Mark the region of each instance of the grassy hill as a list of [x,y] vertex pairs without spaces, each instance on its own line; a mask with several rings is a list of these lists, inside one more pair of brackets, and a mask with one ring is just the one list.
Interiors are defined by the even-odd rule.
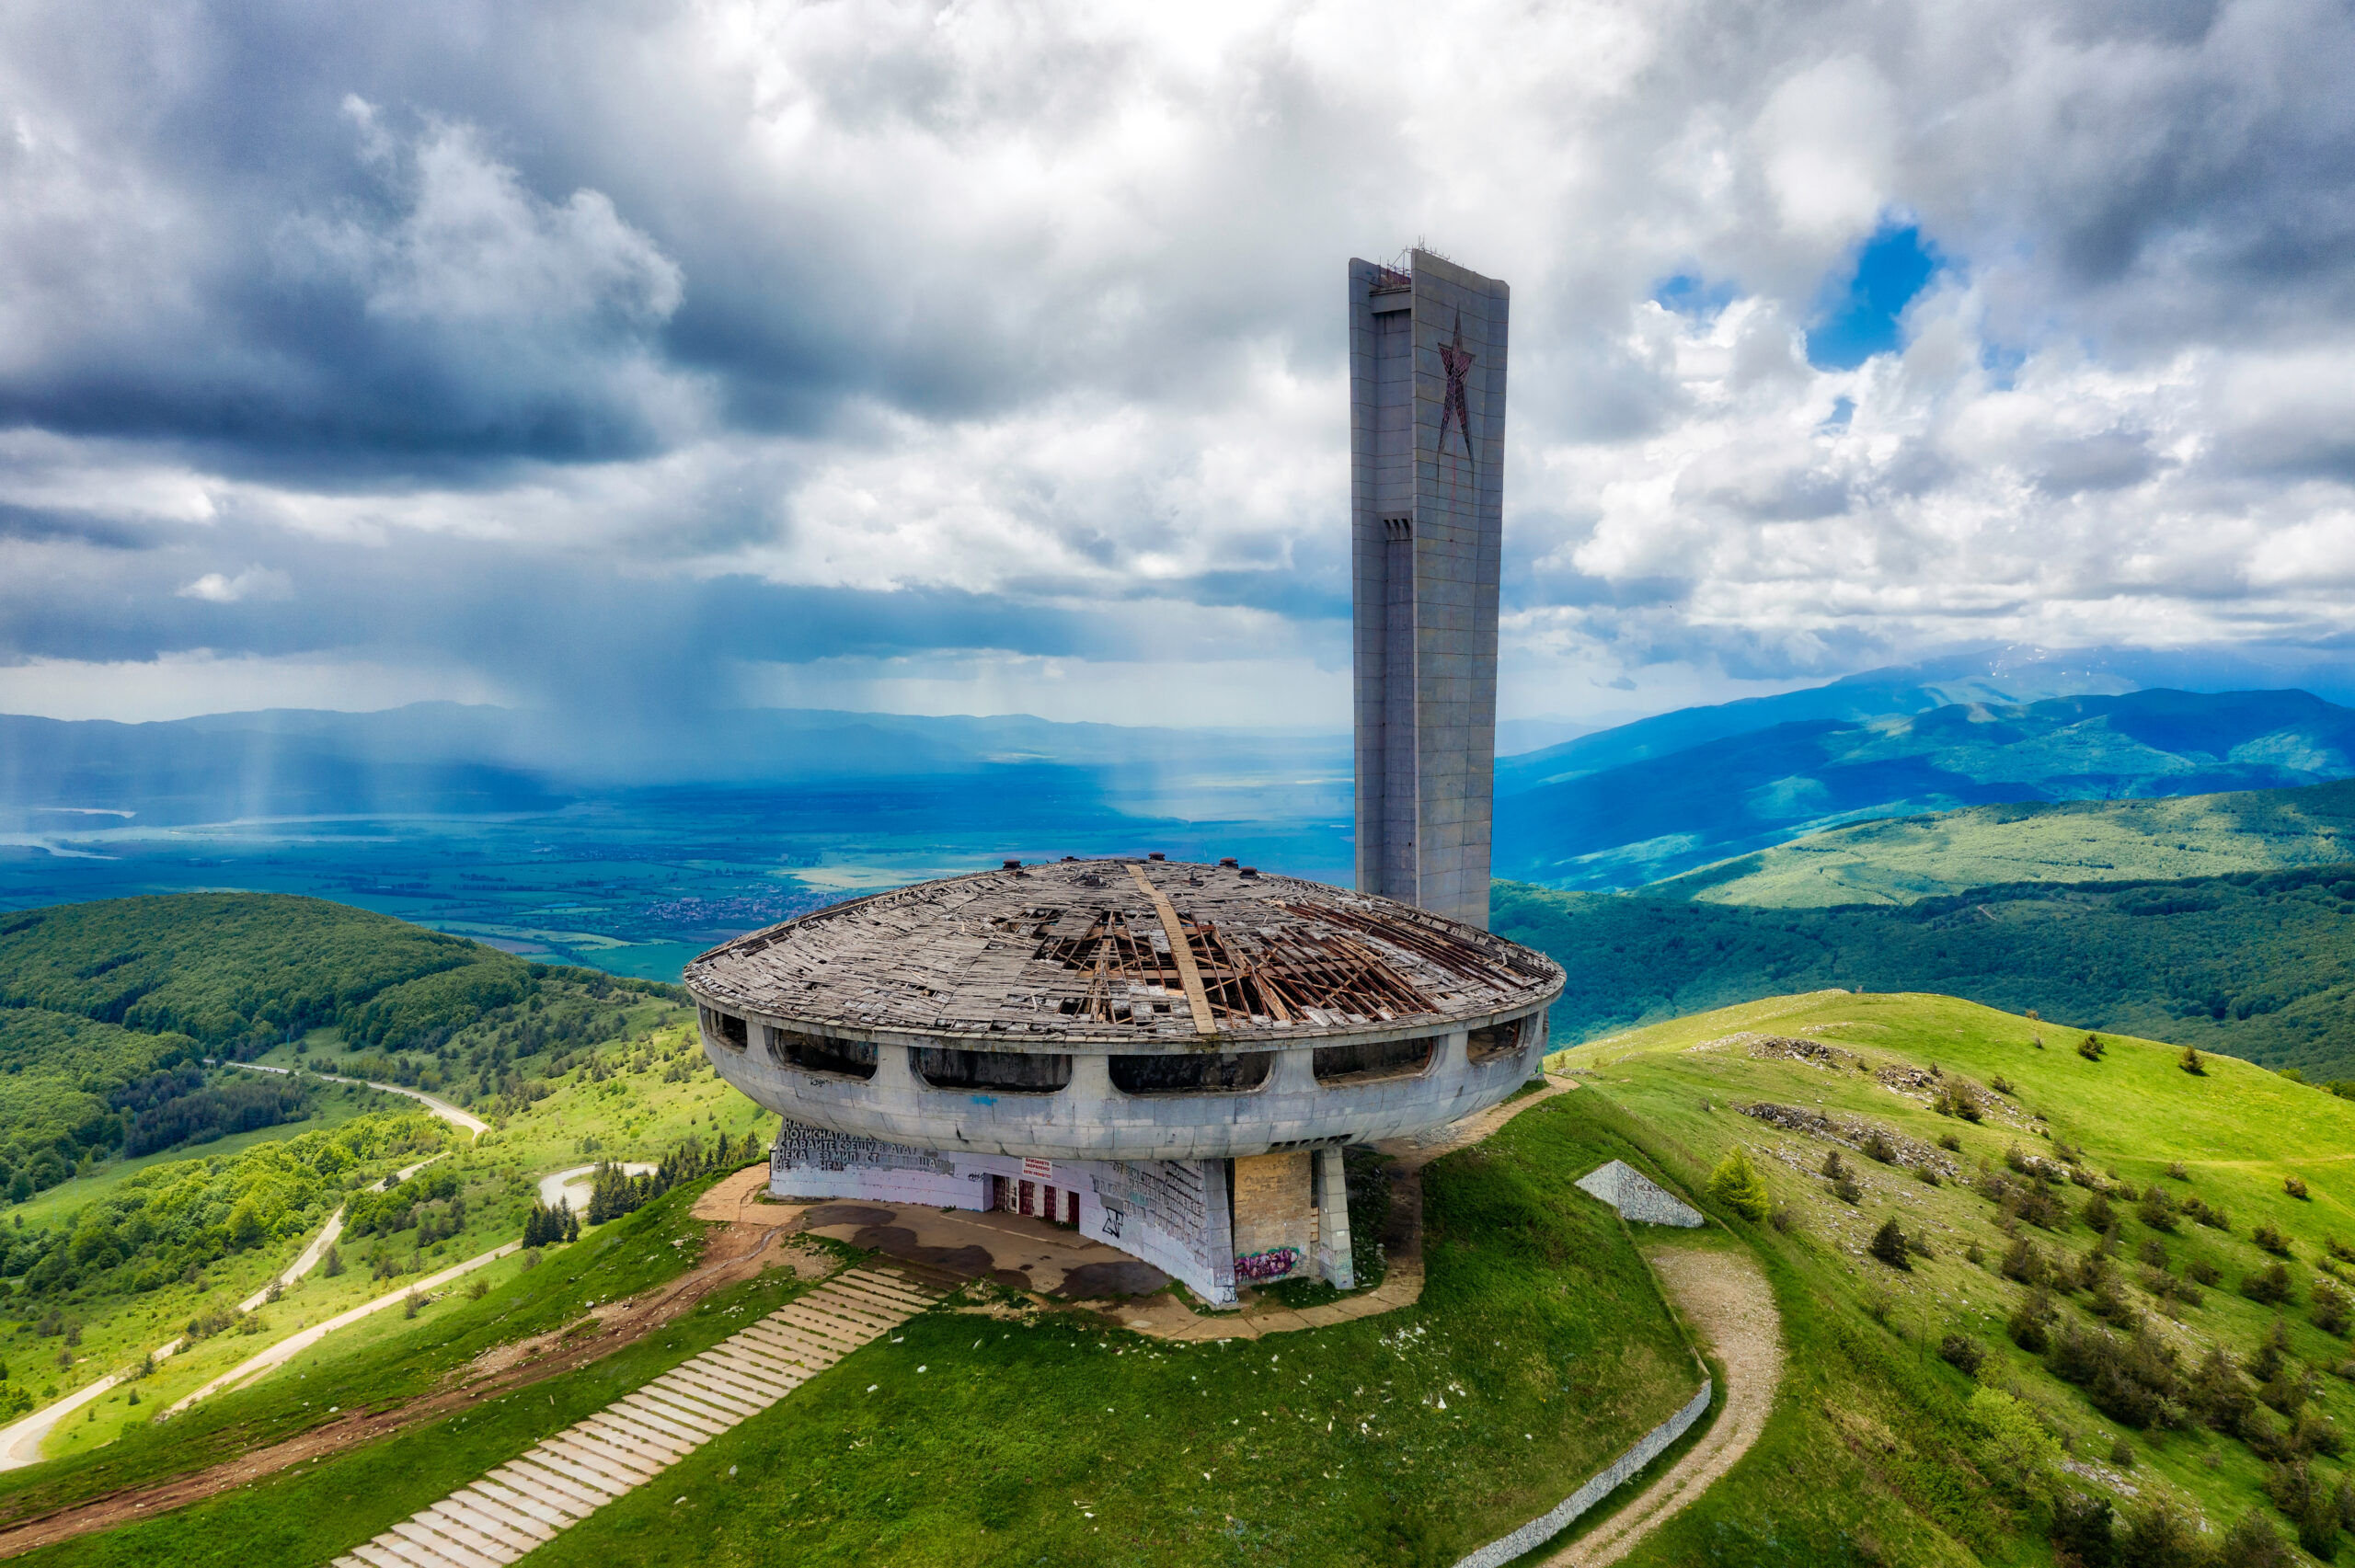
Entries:
[[2024,885],[1989,887],[1886,908],[1759,908],[1640,896],[1566,893],[1500,882],[1492,894],[1492,924],[1499,933],[1547,952],[1569,970],[1569,986],[1551,1013],[1556,1038],[1567,1041],[1771,994],[1837,985],[1875,991],[1929,990],[2243,1057],[2273,1067],[2294,1066],[2315,1080],[2355,1078],[2355,866],[2340,865],[2155,884]]
[[[2355,1213],[2355,1104],[2239,1062],[2211,1059],[2190,1073],[2174,1047],[2105,1035],[2098,1060],[2074,1049],[2085,1031],[1940,997],[1829,992],[1758,1001],[1603,1039],[1555,1059],[1584,1082],[1580,1111],[1642,1149],[1768,1267],[1785,1319],[1793,1370],[1760,1447],[1723,1482],[1636,1552],[1632,1563],[2044,1562],[2060,1501],[2071,1492],[2107,1501],[2130,1518],[2159,1500],[2211,1523],[2210,1542],[2250,1509],[2328,1551],[2343,1539],[2331,1499],[2346,1472],[2342,1436],[2355,1414],[2346,1299]],[[1712,1170],[1736,1146],[1748,1152],[1771,1195],[1773,1219],[1748,1220],[1706,1194]],[[1872,1254],[1872,1238],[1890,1221],[1924,1244],[1895,1267]],[[2280,1265],[2288,1294],[2262,1302],[2243,1293]],[[1844,1196],[1822,1170],[1836,1151],[1852,1185]]]
[[1790,842],[1671,877],[1645,890],[1651,894],[1716,902],[1781,908],[1911,902],[1923,898],[2004,884],[2182,879],[2355,860],[2355,780],[2290,789],[2233,792],[2170,799],[2010,804],[1879,820],[1807,835]]
[[[2355,712],[2294,690],[2205,693],[2154,690],[2019,704],[1964,703],[1856,721],[1828,717],[1790,722],[1660,754],[1647,752],[1597,770],[1537,776],[1545,763],[1499,773],[1494,865],[1499,874],[1547,886],[1588,889],[1626,888],[1856,821],[2005,802],[2155,797],[2299,786],[2355,773]],[[1575,764],[1578,747],[1606,760],[1608,736],[1571,741],[1554,761]]]

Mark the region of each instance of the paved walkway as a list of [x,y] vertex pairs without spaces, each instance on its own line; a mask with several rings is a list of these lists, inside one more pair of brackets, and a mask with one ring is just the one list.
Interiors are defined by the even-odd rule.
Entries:
[[608,1408],[547,1438],[516,1459],[334,1560],[336,1568],[474,1568],[510,1563],[771,1404],[839,1359],[935,1304],[940,1291],[896,1270],[867,1266],[844,1274],[620,1399]]

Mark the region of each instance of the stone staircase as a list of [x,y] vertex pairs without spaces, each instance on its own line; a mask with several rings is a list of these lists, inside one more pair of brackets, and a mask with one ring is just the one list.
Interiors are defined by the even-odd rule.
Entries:
[[335,1568],[472,1568],[511,1563],[625,1493],[652,1479],[709,1440],[764,1409],[837,1360],[929,1308],[944,1294],[941,1287],[897,1270],[864,1266],[839,1276],[505,1464],[334,1560]]

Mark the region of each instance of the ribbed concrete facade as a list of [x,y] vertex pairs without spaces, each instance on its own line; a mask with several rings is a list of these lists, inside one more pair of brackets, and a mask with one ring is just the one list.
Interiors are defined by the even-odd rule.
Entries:
[[1509,303],[1508,286],[1417,249],[1404,270],[1354,258],[1349,265],[1351,395],[1357,887],[1485,929],[1488,916]]

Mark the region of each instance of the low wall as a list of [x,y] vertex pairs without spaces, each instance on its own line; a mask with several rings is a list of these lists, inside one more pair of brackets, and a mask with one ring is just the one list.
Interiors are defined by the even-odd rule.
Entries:
[[1453,1568],[1499,1568],[1547,1541],[1659,1456],[1693,1426],[1710,1407],[1714,1381],[1706,1379],[1699,1391],[1688,1404],[1648,1434],[1607,1468],[1597,1473],[1553,1510],[1459,1560]]

